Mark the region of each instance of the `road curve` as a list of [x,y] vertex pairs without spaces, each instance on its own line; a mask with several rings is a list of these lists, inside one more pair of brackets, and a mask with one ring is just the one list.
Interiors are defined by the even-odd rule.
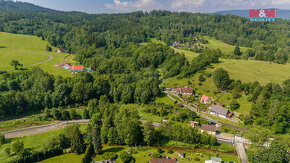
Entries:
[[[23,66],[22,68],[33,66],[46,63],[47,62],[51,60],[52,60],[52,56],[48,54],[40,53],[38,54],[44,55],[50,57],[46,60],[41,62],[28,65]],[[5,70],[8,71],[12,71],[15,69],[8,69],[10,70]]]

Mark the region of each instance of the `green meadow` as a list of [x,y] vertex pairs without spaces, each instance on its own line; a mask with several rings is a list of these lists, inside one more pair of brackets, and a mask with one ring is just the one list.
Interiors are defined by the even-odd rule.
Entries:
[[[56,64],[63,63],[68,55],[63,53],[50,52],[46,51],[46,46],[50,44],[46,41],[41,39],[40,37],[25,35],[6,33],[0,32],[0,70],[9,70],[14,68],[10,64],[12,60],[18,60],[24,66],[32,65],[25,68],[26,69],[30,69],[33,67],[37,66],[41,68],[51,74],[56,75],[60,75],[66,77],[70,76],[69,70],[65,70],[61,68],[56,66]],[[49,58],[48,56],[42,54],[47,54],[51,56],[51,60],[47,61]],[[32,64],[43,62],[48,61],[42,64],[34,65]],[[56,50],[58,48],[52,47],[53,50]],[[68,60],[72,62],[72,59]]]
[[[228,44],[220,40],[217,40],[208,36],[204,36],[205,39],[208,40],[208,43],[203,45],[205,46],[212,49],[218,49],[218,48],[223,52],[228,54],[229,53],[233,53],[233,52],[235,48],[235,46],[231,45]],[[247,49],[251,49],[247,47],[240,47],[241,52],[245,52]]]

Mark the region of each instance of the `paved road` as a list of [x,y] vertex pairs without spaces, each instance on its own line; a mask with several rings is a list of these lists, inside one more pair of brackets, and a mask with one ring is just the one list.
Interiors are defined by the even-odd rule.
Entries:
[[21,137],[25,136],[38,134],[47,132],[62,128],[70,124],[76,124],[85,123],[89,123],[89,120],[72,120],[74,121],[69,121],[44,125],[37,126],[25,128],[14,130],[3,132],[2,132],[6,138],[10,138]]
[[244,146],[244,144],[242,143],[237,143],[235,144],[236,150],[241,161],[241,163],[248,163],[247,158],[246,152]]
[[[40,53],[38,54],[44,55],[50,57],[46,60],[41,62],[28,65],[23,66],[22,68],[33,66],[46,63],[47,62],[51,60],[52,60],[52,56],[48,54]],[[8,71],[12,71],[16,69],[8,69],[10,70],[5,70]]]

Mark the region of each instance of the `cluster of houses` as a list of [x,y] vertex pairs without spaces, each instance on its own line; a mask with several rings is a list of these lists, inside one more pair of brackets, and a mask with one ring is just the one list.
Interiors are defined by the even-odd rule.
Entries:
[[80,72],[89,72],[89,73],[93,72],[93,69],[91,67],[85,68],[85,67],[81,65],[82,66],[72,66],[71,64],[67,63],[61,63],[63,64],[59,64],[56,66],[61,67],[64,69],[70,70],[72,74],[74,74]]
[[[212,116],[213,115],[223,118],[231,118],[233,115],[234,114],[227,109],[223,107],[225,106],[222,104],[218,104],[220,105],[214,105],[210,107],[209,108],[209,112]],[[166,88],[165,91],[169,93],[170,92],[174,93],[175,94],[180,97],[182,95],[193,95],[194,93],[194,89],[188,86],[186,86],[182,88]],[[211,105],[213,102],[213,100],[209,97],[205,95],[203,95],[200,99],[200,103],[202,103],[206,105]],[[184,105],[180,102],[176,104],[182,107]],[[197,103],[193,104],[197,107],[200,105]]]
[[[169,46],[178,47],[185,47],[185,44],[183,44],[179,41],[171,41],[169,44]],[[200,39],[201,38],[197,37],[193,40],[196,41],[200,41]],[[193,43],[188,43],[188,45],[187,46],[193,45],[191,44]]]

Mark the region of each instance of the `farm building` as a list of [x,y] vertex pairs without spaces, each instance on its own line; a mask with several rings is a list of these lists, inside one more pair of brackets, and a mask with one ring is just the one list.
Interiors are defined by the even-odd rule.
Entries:
[[211,104],[212,100],[211,102],[211,98],[205,95],[204,94],[201,98],[201,103],[207,104]]
[[178,155],[183,159],[184,159],[184,152],[182,151],[178,151]]
[[64,48],[60,48],[56,51],[59,53],[65,53],[65,49]]
[[197,127],[199,126],[199,122],[194,121],[190,121],[190,122],[189,126],[194,127],[192,128]]
[[193,93],[193,88],[189,87],[190,86],[186,86],[182,88],[176,88],[177,93],[185,94],[188,95],[192,95]]
[[209,108],[210,110],[210,114],[219,116],[225,118],[231,118],[233,114],[230,112],[229,111],[229,110],[222,107],[218,105],[215,105]]
[[70,68],[72,73],[82,72],[86,71],[85,70],[84,66],[71,66],[71,68]]
[[179,103],[181,102],[175,104],[178,105],[182,107],[184,106],[183,103]]
[[72,64],[67,63],[63,63],[56,66],[61,67],[64,69],[70,69],[71,65]]
[[217,130],[215,125],[202,124],[201,129],[200,127],[200,132],[206,132],[211,135],[216,135],[216,132]]

